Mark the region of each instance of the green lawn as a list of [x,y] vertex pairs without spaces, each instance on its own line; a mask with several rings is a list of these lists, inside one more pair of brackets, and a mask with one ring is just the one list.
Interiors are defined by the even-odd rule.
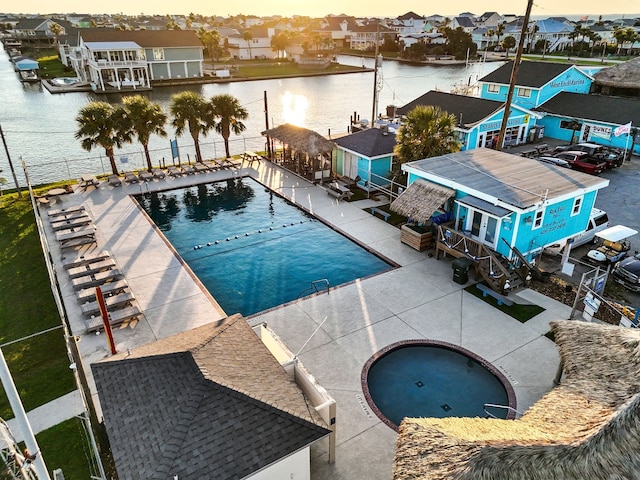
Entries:
[[509,306],[503,304],[498,306],[498,300],[491,296],[483,296],[483,292],[474,284],[464,288],[464,290],[498,309],[522,323],[524,323],[545,310],[544,308],[537,305],[519,304],[514,302],[513,305]]
[[49,472],[58,468],[62,469],[65,480],[84,480],[89,479],[91,474],[96,472],[90,472],[89,467],[92,453],[88,450],[89,444],[87,434],[81,420],[76,417],[38,434],[36,438]]
[[257,65],[240,65],[238,72],[234,74],[234,78],[251,78],[260,77],[283,76],[294,76],[316,75],[320,73],[353,72],[362,70],[363,68],[343,65],[331,64],[327,69],[321,70],[308,70],[300,69],[297,65],[287,62],[282,62],[281,64]]

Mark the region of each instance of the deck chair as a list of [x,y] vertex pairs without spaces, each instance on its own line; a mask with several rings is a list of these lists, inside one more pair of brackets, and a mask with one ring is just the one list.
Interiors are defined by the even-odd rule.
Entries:
[[67,207],[69,208],[50,210],[47,215],[52,219],[53,222],[53,217],[58,217],[70,215],[74,213],[81,212],[85,212],[85,207],[82,205],[76,205],[78,206]]
[[[109,322],[112,327],[120,325],[125,322],[135,319],[142,314],[136,305],[108,312],[109,318]],[[86,329],[87,333],[95,332],[103,329],[104,325],[101,317],[95,317],[97,318],[92,318],[86,321]]]
[[108,258],[100,261],[89,263],[68,269],[68,274],[71,279],[76,278],[97,273],[102,271],[109,270],[113,269],[116,265],[113,259]]
[[113,174],[108,176],[108,184],[113,187],[117,187],[122,185],[122,183],[118,175]]
[[[104,300],[108,311],[130,305],[135,299],[133,293],[129,291],[110,296],[104,296]],[[81,305],[82,313],[86,316],[95,315],[100,313],[99,303],[95,299],[95,301],[88,302]]]
[[205,173],[209,172],[210,169],[205,165],[201,162],[196,162],[193,166],[194,170],[198,173]]
[[163,170],[158,168],[156,168],[152,170],[152,174],[154,178],[159,179],[164,179],[166,176]]
[[[101,290],[104,295],[112,295],[121,293],[128,290],[129,286],[126,280],[122,279],[109,282],[100,286]],[[91,287],[89,288],[83,289],[77,292],[77,297],[79,302],[84,303],[92,301],[96,299],[96,287]]]
[[169,166],[167,170],[168,170],[168,172],[169,176],[174,177],[182,176],[183,174],[183,172],[181,168],[176,166]]
[[189,165],[184,165],[182,168],[187,175],[191,175],[196,173],[196,172],[193,167],[192,167]]
[[109,258],[110,256],[109,252],[105,250],[103,251],[71,257],[71,258],[63,258],[62,265],[64,269],[68,269],[84,265],[89,263],[96,262]]
[[143,170],[139,172],[138,176],[141,181],[146,181],[144,182],[152,181],[153,179],[153,175],[149,172],[145,170]]
[[79,290],[100,285],[106,283],[110,281],[116,280],[122,277],[122,273],[119,269],[106,270],[108,271],[99,272],[94,274],[72,279],[72,285],[75,290]]
[[133,183],[137,183],[139,182],[139,178],[132,172],[124,172],[124,174],[125,182],[130,184]]
[[60,221],[52,222],[51,226],[54,231],[57,231],[65,229],[71,229],[91,224],[92,222],[91,218],[87,215],[83,215],[69,219],[65,219]]

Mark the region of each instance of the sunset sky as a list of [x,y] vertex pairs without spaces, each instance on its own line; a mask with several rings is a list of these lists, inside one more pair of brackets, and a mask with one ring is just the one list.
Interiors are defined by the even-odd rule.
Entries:
[[[335,0],[313,1],[303,2],[299,0],[250,0],[242,2],[213,2],[209,0],[183,0],[179,2],[165,2],[154,0],[112,0],[108,2],[94,2],[88,3],[84,0],[64,0],[52,3],[48,0],[33,0],[28,3],[29,10],[23,13],[51,13],[55,12],[149,14],[187,14],[191,12],[198,14],[226,16],[240,14],[249,14],[264,16],[276,14],[285,16],[304,15],[315,17],[322,17],[328,14],[345,14],[357,16],[381,16],[395,17],[411,11],[421,15],[441,14],[447,16],[454,16],[467,11],[479,15],[487,11],[496,11],[502,14],[512,14],[523,15],[527,4],[526,0],[513,1],[509,0],[449,0],[443,3],[435,2],[418,2],[414,0],[397,0],[393,2],[386,0],[351,0],[347,2]],[[593,0],[537,0],[533,6],[532,15],[543,16],[572,15],[590,15],[595,18],[600,14],[607,15],[618,14],[628,16],[632,14],[640,14],[640,5],[637,0],[620,0],[613,2],[605,2]],[[13,4],[12,8],[20,8],[18,4]]]

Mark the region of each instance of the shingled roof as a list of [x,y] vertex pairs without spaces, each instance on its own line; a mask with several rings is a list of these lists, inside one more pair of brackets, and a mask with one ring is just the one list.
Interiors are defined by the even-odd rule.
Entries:
[[234,479],[243,478],[305,447],[330,433],[314,409],[309,407],[302,393],[240,315],[236,315],[147,345],[92,365],[93,372],[116,467],[120,478],[203,478]]
[[[527,61],[522,61],[519,66],[516,84],[520,86],[539,88],[543,86],[573,66],[564,64],[547,62]],[[480,82],[500,84],[508,85],[510,82],[511,74],[513,67],[513,59],[479,80]]]
[[627,124],[630,120],[635,125],[640,124],[640,98],[606,96],[593,94],[589,95],[566,92],[561,92],[533,110],[553,114],[564,117],[568,117],[605,122],[617,125]]
[[637,446],[640,441],[640,334],[637,330],[579,321],[558,321],[551,324],[564,366],[565,374],[561,384],[542,398],[517,421],[484,418],[404,419],[400,427],[394,469],[394,480],[424,479],[429,480],[462,479],[521,480],[563,480],[635,478],[640,470],[640,458],[637,454]]
[[466,126],[470,126],[488,117],[503,108],[504,103],[496,101],[479,98],[436,91],[430,91],[420,97],[397,109],[398,115],[406,115],[417,106],[438,106],[442,110],[453,115]]
[[392,154],[396,144],[396,138],[395,133],[386,131],[379,128],[370,128],[333,140],[337,145],[360,155],[364,157],[371,158]]
[[94,28],[92,29],[80,29],[79,33],[84,42],[115,42],[132,41],[145,48],[162,47],[203,47],[194,30],[164,30],[160,31],[148,30],[124,31],[112,29],[100,28]]

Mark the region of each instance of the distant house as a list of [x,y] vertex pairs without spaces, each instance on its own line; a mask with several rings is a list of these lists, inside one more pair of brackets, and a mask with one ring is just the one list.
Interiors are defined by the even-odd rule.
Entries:
[[[318,384],[297,365],[297,359],[287,358],[287,371],[270,350],[277,347],[277,338],[271,336],[269,349],[241,316],[231,317],[124,352],[91,365],[105,427],[119,479],[271,479],[310,479],[310,445],[334,434],[328,424],[335,424],[335,403]],[[327,409],[332,404],[332,417],[324,421],[319,412]],[[305,387],[298,387],[294,377],[304,376]],[[305,394],[312,392],[318,395],[312,399]]]
[[411,11],[397,17],[397,21],[398,27],[394,28],[398,34],[404,35],[416,33],[420,33],[426,31],[426,27],[427,23],[426,18]]
[[[560,92],[589,93],[593,78],[574,65],[570,65],[547,62],[529,61],[522,61],[519,67],[516,83],[516,87],[513,97],[513,103],[528,109],[536,107]],[[486,99],[504,102],[507,97],[511,74],[513,67],[513,61],[510,61],[479,80],[481,87],[480,97]]]
[[[488,149],[481,148],[405,163],[401,168],[408,173],[408,188],[402,195],[411,194],[411,185],[418,180],[426,181],[453,190],[455,200],[451,206],[455,229],[466,234],[470,238],[509,259],[514,258],[514,247],[526,257],[532,259],[539,255],[544,247],[585,231],[599,189],[606,187],[610,183],[607,179],[543,163],[536,160]],[[427,194],[422,201],[426,204],[433,204]]]
[[255,27],[245,30],[251,34],[250,40],[245,40],[243,33],[233,34],[228,36],[228,50],[232,58],[241,60],[246,59],[256,59],[277,58],[278,52],[274,51],[271,46],[271,39],[275,33],[274,28]]
[[124,31],[108,29],[87,29],[79,31],[80,42],[74,55],[69,58],[79,78],[93,83],[97,91],[144,88],[150,88],[152,80],[191,78],[199,78],[203,76],[203,47],[193,30],[145,31]]
[[384,43],[384,39],[388,37],[395,39],[396,33],[394,30],[376,22],[368,22],[367,24],[354,26],[351,30],[349,48],[353,50],[362,50],[375,49],[376,45],[381,45]]
[[369,128],[334,140],[336,147],[333,153],[333,164],[332,169],[334,173],[357,181],[358,185],[367,190],[374,186],[383,186],[388,184],[395,156],[394,151],[396,140],[395,132],[385,126],[381,128]]
[[67,22],[62,20],[53,20],[48,18],[38,17],[36,18],[21,19],[14,27],[13,32],[13,36],[22,42],[22,45],[36,47],[48,47],[54,44],[55,35],[53,29],[60,28],[60,35],[64,35],[66,27],[71,25]]
[[634,126],[640,125],[640,98],[629,98],[600,95],[585,95],[566,92],[562,92],[533,110],[543,117],[538,121],[539,125],[544,126],[544,135],[569,142],[590,142],[624,149],[631,147],[636,154],[640,154],[640,134],[633,138],[634,131],[616,136],[615,132],[617,128],[630,123]]
[[[504,111],[504,102],[468,96],[435,91],[429,91],[424,95],[397,109],[397,115],[406,115],[418,105],[427,106],[437,106],[442,110],[455,116],[457,121],[455,129],[463,151],[484,147],[494,147],[497,140]],[[515,145],[526,143],[530,130],[535,124],[536,115],[529,110],[517,105],[512,105],[505,134],[504,145]]]
[[356,26],[355,17],[343,15],[337,16],[327,16],[322,19],[320,29],[315,31],[317,33],[325,37],[330,38],[337,48],[346,47],[350,45],[351,32]]
[[463,32],[470,33],[476,28],[476,26],[472,17],[464,16],[458,16],[453,19],[451,23],[451,28],[453,29],[462,28]]
[[537,30],[530,40],[531,47],[535,47],[536,42],[542,40],[546,41],[546,46],[543,50],[547,53],[564,50],[573,43],[572,35],[574,28],[569,24],[552,19],[545,19],[534,22]]
[[486,12],[481,15],[475,19],[475,25],[479,27],[496,27],[503,20],[500,14],[496,12]]

